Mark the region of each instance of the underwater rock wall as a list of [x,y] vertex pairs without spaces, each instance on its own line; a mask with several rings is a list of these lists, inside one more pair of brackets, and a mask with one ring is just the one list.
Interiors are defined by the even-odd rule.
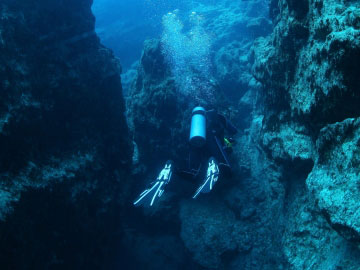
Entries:
[[[136,79],[133,84],[127,100],[127,106],[129,123],[134,135],[134,140],[139,148],[139,163],[144,164],[148,163],[147,161],[159,162],[162,158],[164,163],[168,159],[173,159],[178,150],[186,143],[183,138],[187,136],[183,122],[185,116],[190,114],[189,109],[189,105],[185,103],[185,98],[177,94],[174,80],[171,75],[169,68],[165,63],[164,57],[161,51],[161,46],[159,40],[149,40],[144,43],[144,48],[137,74]],[[153,156],[156,152],[156,157]]]
[[326,124],[344,120],[346,118],[358,116],[359,112],[358,104],[359,100],[358,91],[359,83],[357,79],[358,71],[356,61],[359,57],[359,1],[344,3],[340,1],[317,1],[295,5],[290,1],[279,1],[280,13],[274,22],[278,21],[271,37],[259,40],[255,50],[256,59],[253,72],[256,78],[261,81],[266,89],[264,93],[267,102],[272,108],[281,110],[288,107],[296,115],[311,124],[316,133]]
[[251,73],[251,63],[249,62],[251,47],[254,40],[261,36],[266,36],[271,33],[272,27],[272,23],[268,16],[268,1],[264,0],[256,0],[252,1],[219,1],[212,7],[206,7],[203,11],[199,9],[200,13],[203,14],[207,30],[215,41],[213,47],[214,55],[215,76],[225,94],[231,99],[237,101],[249,90],[257,87],[254,79]]
[[1,80],[0,121],[0,259],[3,269],[47,269],[55,267],[63,269],[114,269],[118,262],[121,221],[121,206],[126,198],[126,183],[131,163],[132,147],[124,114],[125,109],[120,78],[121,67],[110,51],[102,46],[94,31],[94,18],[91,12],[92,0],[28,1],[5,1],[0,2],[0,55],[1,59],[0,76]]
[[[295,172],[296,168],[304,171],[311,166],[310,174],[299,182],[298,190],[293,190],[287,201],[288,207],[285,214],[288,218],[283,239],[285,255],[292,269],[359,269],[359,235],[360,231],[357,223],[359,212],[358,144],[359,90],[359,79],[360,69],[356,66],[360,59],[359,1],[293,1],[286,1],[271,1],[270,11],[275,27],[273,33],[268,37],[257,39],[253,47],[253,74],[263,87],[261,94],[265,113],[262,125],[262,146],[269,158],[273,159],[288,172]],[[292,177],[284,178],[286,186],[291,187],[294,183]]]

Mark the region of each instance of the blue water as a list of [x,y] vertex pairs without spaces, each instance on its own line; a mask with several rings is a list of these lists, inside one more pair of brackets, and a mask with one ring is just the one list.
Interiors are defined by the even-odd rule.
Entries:
[[[162,0],[139,0],[131,1],[95,0],[92,9],[96,19],[96,31],[104,45],[113,50],[114,54],[119,58],[122,66],[122,78],[124,93],[128,92],[136,75],[137,64],[140,58],[145,40],[154,38],[161,40],[163,53],[175,79],[178,91],[197,100],[205,99],[209,100],[214,99],[214,86],[218,80],[213,70],[227,68],[220,66],[216,67],[214,63],[218,49],[235,41],[248,42],[244,49],[244,55],[249,53],[251,42],[254,38],[254,33],[248,32],[247,27],[249,20],[266,17],[268,12],[268,0],[260,1],[253,9],[251,1],[242,1],[238,3],[231,1],[196,1],[182,0],[178,1]],[[222,33],[222,24],[226,24]],[[223,85],[231,82],[224,81]],[[228,88],[235,88],[238,86],[231,86]],[[246,63],[241,64],[245,67]]]
[[212,44],[211,38],[204,28],[204,22],[203,17],[195,12],[191,12],[188,19],[188,28],[184,31],[184,24],[181,20],[178,9],[163,16],[162,21],[163,31],[161,37],[162,47],[162,51],[175,79],[179,92],[198,100],[202,99],[209,99],[213,98],[213,89],[209,81],[212,76],[211,48]]
[[95,0],[92,9],[96,18],[96,31],[100,37],[104,45],[112,49],[116,55],[120,58],[124,69],[126,70],[130,68],[132,64],[140,58],[144,40],[151,38],[158,38],[162,30],[161,24],[163,15],[173,10],[177,9],[186,10],[190,8],[189,1],[182,0],[178,1],[156,0],[152,1],[148,0],[128,0],[124,1],[112,0]]

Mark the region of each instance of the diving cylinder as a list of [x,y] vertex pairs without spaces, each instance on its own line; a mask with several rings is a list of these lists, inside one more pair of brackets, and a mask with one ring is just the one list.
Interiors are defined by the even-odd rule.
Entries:
[[191,127],[190,132],[190,136],[189,140],[190,144],[196,147],[202,147],[206,142],[206,112],[204,108],[202,107],[195,107],[192,112]]

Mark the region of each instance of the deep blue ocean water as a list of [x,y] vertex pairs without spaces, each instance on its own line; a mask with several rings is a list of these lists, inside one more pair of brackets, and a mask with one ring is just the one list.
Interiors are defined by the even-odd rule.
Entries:
[[152,38],[159,38],[162,30],[161,21],[163,15],[176,9],[187,10],[192,10],[189,6],[189,1],[150,1],[144,0],[124,1],[98,0],[94,2],[92,9],[96,18],[96,30],[104,44],[114,50],[115,54],[121,59],[124,69],[129,69],[131,65],[140,58],[144,40]]

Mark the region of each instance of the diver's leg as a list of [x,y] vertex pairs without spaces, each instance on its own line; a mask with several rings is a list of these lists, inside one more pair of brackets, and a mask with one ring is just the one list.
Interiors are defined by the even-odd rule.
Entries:
[[208,167],[206,177],[202,185],[198,188],[193,197],[194,199],[201,193],[206,193],[210,192],[213,188],[213,187],[218,180],[220,173],[218,164],[215,158],[211,157],[210,158],[208,162]]
[[154,190],[156,189],[157,190],[156,188],[159,184],[159,182],[155,182],[151,188],[147,189],[141,193],[138,199],[132,204],[137,205],[142,201],[142,200]]
[[227,155],[225,150],[220,142],[220,140],[215,136],[214,135],[214,140],[217,148],[215,152],[218,153],[219,159],[219,167],[222,175],[224,175],[228,177],[230,177],[232,173],[231,166]]
[[224,150],[222,145],[219,140],[215,135],[214,137],[218,151],[221,155],[223,161],[225,161],[224,163],[230,167],[230,164],[227,156]]
[[165,186],[170,182],[172,174],[173,166],[172,161],[168,160],[170,161],[167,161],[164,167],[159,174],[159,175],[156,180],[152,183],[150,187],[142,192],[139,196],[139,197],[133,204],[136,206],[142,205],[147,206],[152,206],[157,198],[161,197],[164,191]]
[[191,147],[189,151],[189,156],[187,160],[185,168],[179,169],[175,171],[176,174],[183,178],[191,180],[195,179],[198,176],[201,169],[201,164],[202,154],[199,149],[198,149]]

